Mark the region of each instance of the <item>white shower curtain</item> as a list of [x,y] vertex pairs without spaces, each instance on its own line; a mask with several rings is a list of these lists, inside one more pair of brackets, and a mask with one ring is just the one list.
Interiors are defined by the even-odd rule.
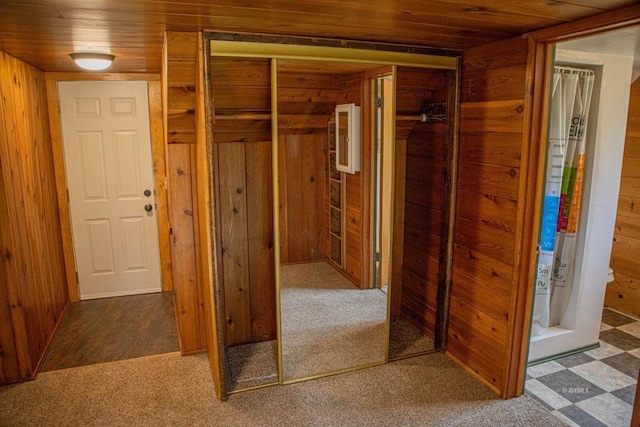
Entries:
[[584,172],[586,127],[594,80],[594,71],[555,66],[553,78],[551,110],[550,114],[546,180],[539,246],[540,250],[536,280],[532,332],[532,337],[544,334],[549,327],[559,324],[572,293],[576,234],[579,215]]

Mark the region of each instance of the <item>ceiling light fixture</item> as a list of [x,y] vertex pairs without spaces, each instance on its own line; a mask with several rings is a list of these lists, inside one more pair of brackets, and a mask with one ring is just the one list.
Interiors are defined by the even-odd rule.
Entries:
[[70,56],[75,62],[81,68],[94,71],[107,69],[111,64],[115,57],[114,55],[101,53],[72,53]]

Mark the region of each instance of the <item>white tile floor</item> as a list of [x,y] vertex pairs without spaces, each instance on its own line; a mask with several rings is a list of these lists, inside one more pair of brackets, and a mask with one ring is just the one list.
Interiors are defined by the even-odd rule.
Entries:
[[599,348],[557,359],[529,367],[527,373],[526,392],[570,426],[589,427],[629,427],[633,402],[640,363],[640,321],[608,309],[604,309]]

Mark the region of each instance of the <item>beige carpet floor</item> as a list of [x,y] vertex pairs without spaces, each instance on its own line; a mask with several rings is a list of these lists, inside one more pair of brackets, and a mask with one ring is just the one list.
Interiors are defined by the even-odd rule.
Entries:
[[281,293],[283,376],[285,380],[299,379],[319,374],[328,373],[384,361],[385,355],[386,294],[377,289],[360,290],[326,262],[286,265],[281,267]]
[[528,396],[502,401],[445,356],[436,354],[403,360],[376,367],[316,380],[284,386],[277,386],[234,395],[225,404],[216,400],[206,355],[182,357],[177,353],[166,354],[42,373],[35,381],[0,388],[0,426],[304,426],[561,426],[561,422]]
[[277,354],[277,340],[266,341],[233,346],[227,347],[225,351],[226,375],[227,380],[226,385],[228,391],[236,391],[262,385],[277,383],[278,379]]
[[389,359],[401,358],[423,353],[434,351],[434,342],[429,338],[423,335],[405,319],[398,317],[391,320],[389,340]]

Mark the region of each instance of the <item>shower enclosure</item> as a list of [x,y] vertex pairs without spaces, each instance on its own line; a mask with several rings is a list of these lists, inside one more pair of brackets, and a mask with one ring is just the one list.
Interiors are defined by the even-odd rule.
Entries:
[[633,57],[604,54],[584,47],[592,46],[587,38],[578,42],[567,42],[556,45],[555,62],[549,92],[548,142],[546,147],[543,202],[541,209],[538,255],[529,357],[530,362],[542,361],[597,346],[613,235],[625,137],[625,128],[633,62]]

